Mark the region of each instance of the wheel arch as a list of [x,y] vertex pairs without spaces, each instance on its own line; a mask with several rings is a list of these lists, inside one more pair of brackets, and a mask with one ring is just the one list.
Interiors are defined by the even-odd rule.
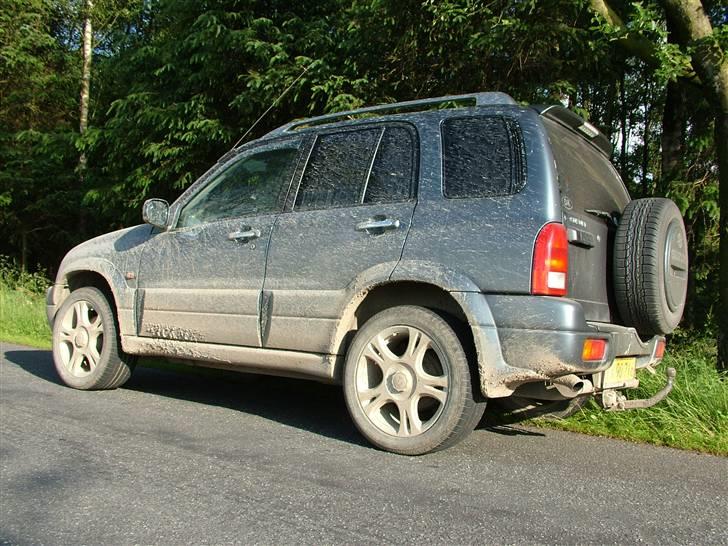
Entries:
[[331,347],[331,353],[343,358],[355,332],[374,315],[388,308],[405,305],[414,305],[430,309],[445,318],[454,328],[462,339],[467,351],[474,348],[473,334],[468,315],[456,298],[448,291],[435,284],[418,280],[395,280],[375,283],[360,292],[352,298],[342,314]]
[[127,308],[132,308],[133,297],[130,290],[120,272],[108,260],[98,259],[92,260],[83,260],[76,263],[64,266],[56,282],[58,284],[65,286],[63,293],[56,301],[56,311],[72,291],[88,286],[96,288],[104,294],[115,314],[121,332],[127,331],[127,318],[121,310]]

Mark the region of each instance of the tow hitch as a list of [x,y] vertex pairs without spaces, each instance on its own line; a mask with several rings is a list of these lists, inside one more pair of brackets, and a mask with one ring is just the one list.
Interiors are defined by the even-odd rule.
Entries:
[[616,390],[612,389],[604,390],[601,394],[601,404],[604,409],[608,411],[621,411],[647,408],[655,405],[668,396],[673,387],[676,370],[671,367],[666,370],[667,383],[662,389],[653,396],[647,399],[629,400],[622,394]]

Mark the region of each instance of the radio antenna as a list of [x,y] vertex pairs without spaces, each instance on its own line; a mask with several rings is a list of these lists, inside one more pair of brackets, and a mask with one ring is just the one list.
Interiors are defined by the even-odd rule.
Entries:
[[236,148],[251,132],[256,126],[276,105],[291,88],[302,78],[312,65],[314,63],[310,63],[298,76],[276,99],[268,108],[250,127],[245,133],[233,146],[231,150]]

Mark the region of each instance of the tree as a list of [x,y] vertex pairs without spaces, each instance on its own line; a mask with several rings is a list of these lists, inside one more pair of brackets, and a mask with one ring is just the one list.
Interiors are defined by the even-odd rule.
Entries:
[[[720,303],[717,307],[718,321],[718,368],[728,369],[728,47],[728,31],[725,26],[726,8],[717,8],[717,16],[723,22],[714,29],[705,4],[699,0],[661,0],[670,33],[670,42],[679,47],[679,51],[669,50],[670,43],[651,43],[640,34],[632,32],[618,12],[617,5],[605,0],[591,0],[592,9],[605,19],[607,23],[623,33],[622,44],[633,54],[665,71],[671,71],[671,80],[679,76],[700,87],[706,99],[713,109],[716,153],[719,177],[719,237],[720,241],[719,262],[719,293]],[[664,66],[680,58],[680,53],[688,60],[689,66]]]

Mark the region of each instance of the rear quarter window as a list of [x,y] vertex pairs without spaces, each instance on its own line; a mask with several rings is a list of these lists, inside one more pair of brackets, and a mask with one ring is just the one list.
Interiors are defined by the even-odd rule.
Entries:
[[444,121],[441,128],[443,147],[443,189],[445,197],[452,199],[503,196],[519,192],[525,185],[525,161],[522,138],[520,129],[515,121],[503,116],[478,116],[463,118],[449,118]]

